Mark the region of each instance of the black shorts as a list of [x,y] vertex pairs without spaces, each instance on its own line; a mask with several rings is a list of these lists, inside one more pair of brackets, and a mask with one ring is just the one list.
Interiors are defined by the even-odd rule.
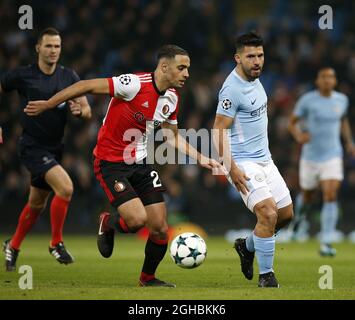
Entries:
[[61,163],[63,148],[63,144],[58,145],[53,147],[45,146],[39,144],[31,138],[26,136],[22,136],[19,141],[19,156],[21,161],[31,174],[31,186],[49,191],[53,189],[49,186],[46,182],[44,178],[45,173],[55,166]]
[[108,162],[94,157],[94,172],[97,179],[100,183],[108,198],[112,206],[116,209],[125,202],[138,197],[142,202],[144,206],[160,202],[164,202],[163,194],[165,190],[159,178],[158,174],[151,166],[144,163],[130,165],[123,162]]

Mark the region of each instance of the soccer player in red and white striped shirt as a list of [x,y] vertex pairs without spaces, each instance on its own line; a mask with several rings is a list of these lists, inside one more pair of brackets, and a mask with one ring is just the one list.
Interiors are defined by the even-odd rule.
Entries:
[[156,126],[160,125],[165,129],[169,129],[173,132],[172,139],[167,141],[172,143],[176,148],[197,161],[202,166],[209,169],[220,167],[219,163],[202,155],[190,145],[178,134],[177,117],[179,105],[179,95],[175,89],[182,87],[189,76],[190,59],[188,53],[183,49],[174,45],[165,45],[158,51],[158,64],[155,71],[151,73],[123,74],[117,77],[81,81],[63,90],[47,101],[31,101],[24,111],[29,115],[34,116],[65,101],[87,93],[96,94],[110,94],[112,98],[98,136],[97,144],[94,150],[94,168],[95,174],[113,207],[117,210],[116,214],[103,213],[100,217],[100,225],[98,235],[98,247],[101,254],[107,258],[111,256],[114,244],[114,230],[124,233],[135,232],[146,225],[150,231],[145,250],[145,258],[139,282],[140,286],[162,286],[175,287],[175,285],[155,278],[156,269],[166,253],[168,241],[167,232],[166,207],[163,197],[164,188],[156,171],[145,161],[147,154],[147,143],[146,138],[147,122]]

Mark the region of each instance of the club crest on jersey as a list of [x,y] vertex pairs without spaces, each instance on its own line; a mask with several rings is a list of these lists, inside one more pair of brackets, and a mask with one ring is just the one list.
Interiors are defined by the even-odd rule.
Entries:
[[155,128],[161,125],[162,122],[158,121],[159,120],[154,120],[154,126]]
[[254,176],[254,177],[256,181],[261,182],[265,180],[266,176],[262,173],[259,173]]
[[118,78],[121,83],[121,84],[125,85],[128,85],[131,81],[131,77],[128,75],[122,75]]
[[170,110],[169,105],[167,105],[167,104],[163,106],[162,111],[165,116],[169,111]]
[[232,103],[231,100],[227,99],[224,99],[221,104],[222,108],[225,110],[227,110],[231,108],[232,107]]
[[119,182],[116,180],[115,179],[114,190],[119,193],[120,192],[124,191],[126,188],[125,184],[123,182]]
[[142,112],[136,112],[134,115],[134,117],[137,121],[142,122],[145,118]]
[[333,111],[334,109],[335,113],[340,114],[341,112],[341,107],[339,106],[335,106],[334,108],[333,106]]

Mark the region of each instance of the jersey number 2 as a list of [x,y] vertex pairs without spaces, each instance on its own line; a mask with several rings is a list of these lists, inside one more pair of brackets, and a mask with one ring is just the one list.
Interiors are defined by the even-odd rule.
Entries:
[[153,181],[153,185],[156,189],[156,187],[161,187],[162,185],[160,181],[159,182],[159,177],[157,172],[156,171],[152,171],[150,175],[154,178]]

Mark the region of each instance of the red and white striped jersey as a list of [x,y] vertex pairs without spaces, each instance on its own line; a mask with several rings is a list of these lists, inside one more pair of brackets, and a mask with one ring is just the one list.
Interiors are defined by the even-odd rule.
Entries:
[[[177,124],[177,117],[179,97],[175,89],[171,88],[163,92],[159,92],[154,81],[154,77],[153,73],[139,73],[135,74],[124,74],[117,77],[108,78],[111,100],[105,117],[102,126],[99,130],[97,144],[94,150],[94,154],[98,159],[114,162],[122,162],[127,161],[127,156],[132,162],[143,160],[147,155],[147,143],[146,138],[147,130],[146,125],[147,121],[153,121],[155,127],[166,121],[172,124]],[[136,138],[131,137],[135,131]]]

